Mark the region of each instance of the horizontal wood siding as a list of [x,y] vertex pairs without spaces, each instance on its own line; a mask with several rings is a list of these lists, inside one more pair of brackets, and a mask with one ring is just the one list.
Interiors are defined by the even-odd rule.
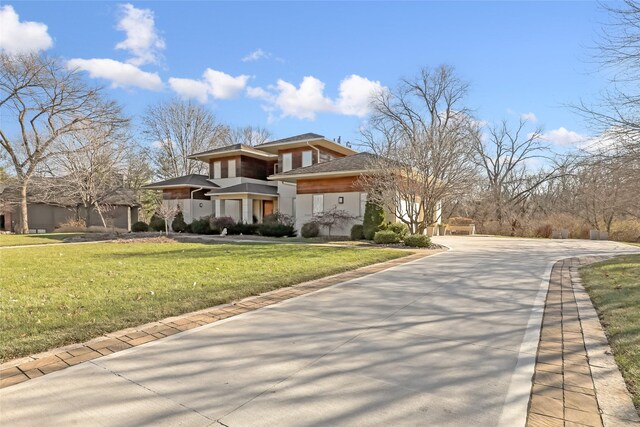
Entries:
[[241,169],[241,160],[240,156],[230,156],[227,157],[212,159],[209,162],[209,178],[214,180],[214,169],[213,164],[218,161],[222,162],[221,163],[221,178],[229,178],[228,167],[228,161],[235,159],[236,161],[236,177],[240,177]]
[[190,187],[181,187],[177,188],[165,189],[163,191],[163,199],[167,200],[176,199],[190,199]]
[[302,179],[297,181],[297,194],[337,193],[363,191],[362,188],[358,183],[359,176],[352,176],[350,177],[322,178],[318,179]]
[[243,177],[255,179],[266,180],[267,176],[273,174],[273,167],[269,168],[269,163],[274,163],[268,161],[245,156],[241,156],[240,165],[241,165],[240,169],[239,177]]

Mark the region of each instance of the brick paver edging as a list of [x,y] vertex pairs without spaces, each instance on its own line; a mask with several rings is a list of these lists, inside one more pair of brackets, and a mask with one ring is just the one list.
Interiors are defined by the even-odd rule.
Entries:
[[288,287],[280,288],[276,290],[230,303],[206,309],[111,333],[84,343],[66,346],[35,355],[5,362],[0,365],[0,389],[16,384],[93,359],[140,345],[220,320],[270,305],[343,282],[358,278],[419,259],[442,251],[440,250],[424,250],[411,255],[363,267],[357,269]]
[[[556,263],[552,269],[545,307],[526,425],[530,427],[577,426],[607,426],[638,425],[637,415],[623,383],[621,391],[619,383],[622,379],[617,367],[611,356],[609,347],[590,299],[582,287],[577,271],[577,267],[609,258],[606,256],[565,259]],[[628,400],[626,406],[622,397],[625,393]],[[608,359],[603,361],[607,352]],[[611,387],[612,382],[618,386]]]

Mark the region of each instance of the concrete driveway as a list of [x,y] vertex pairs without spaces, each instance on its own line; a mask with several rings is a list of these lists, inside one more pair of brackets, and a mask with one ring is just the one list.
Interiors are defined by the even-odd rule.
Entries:
[[552,261],[577,255],[630,252],[635,248],[611,242],[561,241],[473,237],[448,237],[435,240],[451,247],[452,251],[433,256],[151,343],[0,390],[0,423],[4,425],[186,425],[267,426],[374,425],[515,425],[524,424],[546,281]]

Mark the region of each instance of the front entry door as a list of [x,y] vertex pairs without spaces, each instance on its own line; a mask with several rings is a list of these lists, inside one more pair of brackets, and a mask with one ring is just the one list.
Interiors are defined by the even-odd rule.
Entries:
[[263,216],[265,216],[273,214],[274,206],[274,205],[273,201],[265,201],[267,200],[263,201]]

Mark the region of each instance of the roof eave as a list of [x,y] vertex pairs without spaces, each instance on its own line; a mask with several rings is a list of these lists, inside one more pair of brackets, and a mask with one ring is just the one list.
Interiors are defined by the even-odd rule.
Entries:
[[359,175],[372,172],[371,170],[362,169],[358,170],[342,171],[325,172],[321,172],[301,174],[294,174],[288,175],[280,174],[272,175],[267,178],[270,180],[276,180],[283,181],[303,179],[310,179],[328,177],[338,177]]

